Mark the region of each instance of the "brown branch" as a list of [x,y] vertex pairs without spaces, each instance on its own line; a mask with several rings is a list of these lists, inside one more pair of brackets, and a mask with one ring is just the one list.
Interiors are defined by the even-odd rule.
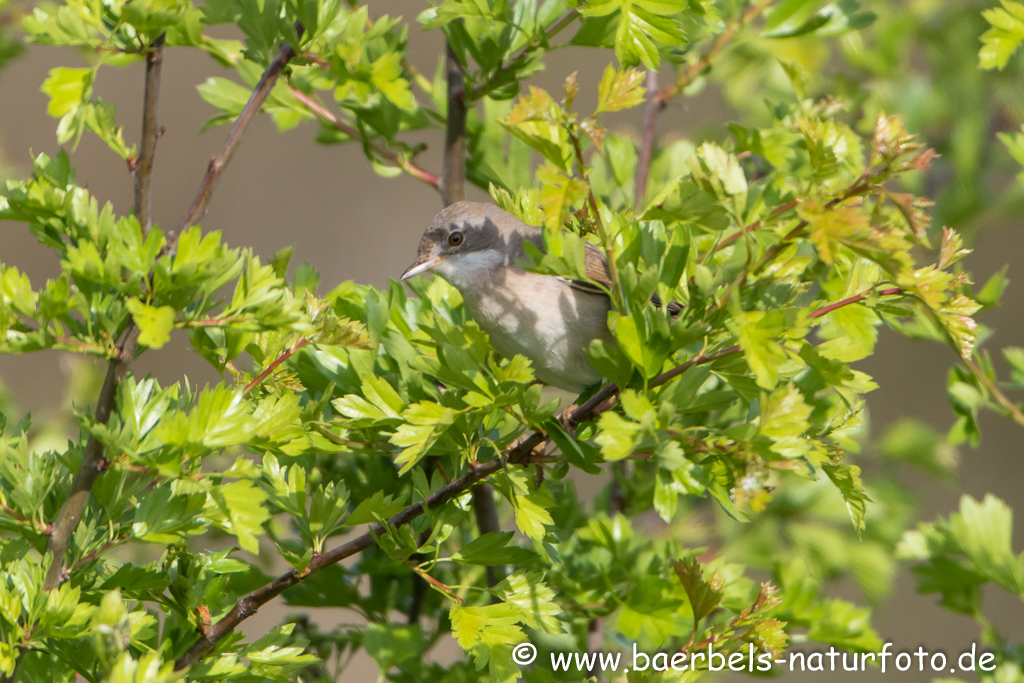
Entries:
[[[466,97],[471,100],[477,99],[502,82],[510,72],[515,71],[521,60],[539,47],[540,43],[532,41],[513,56],[508,63],[495,72],[486,82],[466,92]],[[545,35],[545,42],[548,41],[572,23],[577,15],[577,9],[571,9],[547,29]]]
[[243,391],[246,394],[263,381],[279,366],[295,353],[311,343],[308,338],[303,337],[298,340],[288,349],[280,355],[258,375],[247,384]]
[[755,231],[763,226],[766,221],[770,221],[787,212],[795,208],[799,205],[799,200],[795,199],[777,207],[771,212],[767,218],[755,221],[736,232],[724,238],[714,246],[713,251],[716,251],[732,244],[745,235]]
[[771,4],[771,0],[760,0],[731,22],[717,38],[710,48],[702,54],[700,58],[681,73],[675,83],[659,91],[656,96],[661,108],[665,107],[671,99],[684,90],[710,67],[717,56],[739,31],[745,25],[762,13]]
[[[176,241],[181,232],[194,225],[205,215],[216,184],[221,174],[230,161],[248,126],[259,112],[287,64],[296,54],[294,49],[287,42],[281,48],[278,54],[264,73],[239,116],[233,125],[219,152],[210,160],[207,171],[201,183],[194,200],[181,225],[179,232],[171,238],[167,251],[173,251],[176,247]],[[301,36],[302,30],[299,25],[298,31]]]
[[647,69],[646,76],[646,96],[641,143],[637,162],[635,178],[634,207],[643,207],[646,193],[655,143],[658,114],[663,107],[657,98],[658,78],[658,73],[656,69]]
[[440,191],[441,178],[437,175],[421,168],[409,160],[404,159],[401,155],[378,144],[369,141],[357,130],[343,121],[332,112],[315,100],[296,88],[289,86],[290,92],[317,117],[337,130],[351,138],[360,140],[367,144],[373,152],[383,159],[393,164],[408,174]]
[[[92,434],[84,448],[81,462],[69,495],[52,526],[52,530],[47,543],[46,552],[53,557],[43,585],[44,589],[48,591],[58,586],[62,579],[64,557],[73,534],[89,500],[91,489],[102,470],[103,456],[103,444]],[[126,338],[118,356],[110,361],[105,379],[98,398],[94,418],[96,424],[106,424],[115,406],[118,385],[123,379],[137,346],[138,330],[133,324],[126,333]]]
[[446,134],[442,178],[440,189],[445,207],[464,198],[466,141],[466,122],[467,116],[465,82],[465,71],[449,41],[446,45],[447,102]]
[[151,178],[157,142],[162,132],[157,121],[157,109],[161,78],[165,34],[161,34],[151,44],[146,52],[146,71],[142,131],[139,156],[132,171],[135,188],[135,213],[144,235],[148,233],[151,223]]
[[[482,535],[487,533],[500,531],[499,521],[493,488],[488,483],[479,483],[471,488],[471,502],[479,533]],[[494,588],[504,577],[505,570],[503,565],[487,566],[486,571],[488,586]],[[492,602],[497,599],[492,595]]]
[[808,318],[815,319],[823,316],[835,310],[845,306],[863,301],[873,294],[881,296],[886,296],[899,295],[904,293],[901,287],[892,287],[875,292],[874,288],[860,294],[849,297],[822,307],[809,314]]
[[[317,571],[376,545],[376,539],[388,531],[378,524],[374,529],[327,552],[314,556],[302,574],[292,570],[240,599],[228,613],[209,628],[195,644],[175,662],[175,669],[181,670],[199,661],[214,648],[219,641],[271,600]],[[521,436],[506,447],[501,456],[485,462],[471,465],[466,473],[440,489],[425,500],[412,504],[388,520],[387,527],[396,528],[410,523],[429,509],[435,508],[461,495],[473,486],[508,465],[528,462],[534,450],[549,440],[544,432],[539,430]],[[559,419],[571,429],[598,413],[597,407],[618,391],[614,385],[608,384],[583,404],[563,412]],[[667,382],[690,367],[719,359],[740,352],[738,345],[717,352],[702,354],[655,378],[648,386],[658,386]]]

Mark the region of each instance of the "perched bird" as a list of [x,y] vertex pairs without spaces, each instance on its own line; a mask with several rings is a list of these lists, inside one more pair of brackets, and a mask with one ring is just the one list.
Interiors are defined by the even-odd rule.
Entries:
[[472,316],[489,337],[494,348],[504,356],[523,355],[531,360],[536,376],[543,382],[578,394],[602,378],[583,353],[595,338],[613,342],[606,323],[611,300],[594,282],[610,288],[611,282],[605,255],[593,245],[586,244],[585,266],[588,282],[529,272],[517,265],[517,259],[528,262],[523,245],[528,241],[543,250],[542,228],[526,225],[512,215],[491,204],[461,201],[445,208],[435,217],[420,240],[417,261],[403,273],[401,280],[429,271],[436,272],[459,290]]

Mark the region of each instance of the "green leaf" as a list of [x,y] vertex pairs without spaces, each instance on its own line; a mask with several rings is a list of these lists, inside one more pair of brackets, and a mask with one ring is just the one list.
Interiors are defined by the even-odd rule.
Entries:
[[490,532],[477,538],[452,555],[452,559],[464,563],[485,566],[498,566],[507,564],[520,565],[525,563],[536,557],[535,553],[525,548],[509,544],[514,534],[511,530],[504,532]]
[[979,52],[979,64],[982,69],[1003,69],[1024,39],[1024,4],[1011,0],[1001,0],[1002,8],[995,8],[983,11],[982,15],[991,26],[981,37],[983,45]]
[[620,71],[609,65],[605,70],[599,85],[596,114],[623,110],[637,106],[643,103],[646,90],[644,86],[645,74],[641,71],[632,68]]
[[140,344],[155,349],[160,348],[169,341],[170,333],[174,326],[175,318],[175,310],[169,306],[154,307],[147,304],[138,299],[130,299],[127,303],[127,308],[131,312],[134,321],[140,332],[138,340]]
[[262,536],[262,524],[270,519],[270,513],[262,506],[267,498],[267,493],[249,481],[237,481],[212,487],[211,497],[217,507],[225,517],[224,524],[225,529],[234,535],[243,549],[255,555],[259,554],[258,536]]
[[61,118],[76,111],[91,95],[94,71],[90,68],[55,67],[49,71],[49,76],[43,83],[41,90],[50,97],[46,112],[52,117]]
[[688,597],[695,623],[703,619],[718,607],[724,596],[724,580],[719,572],[713,573],[710,578],[706,578],[703,567],[695,557],[682,561],[676,561],[672,563],[674,570]]
[[786,353],[777,340],[785,330],[784,318],[781,312],[748,311],[741,314],[728,323],[730,331],[735,335],[743,351],[744,357],[754,374],[758,385],[767,390],[773,390],[779,380],[779,366],[786,361]]
[[374,522],[377,517],[389,518],[401,511],[405,506],[403,498],[386,495],[381,491],[375,491],[372,495],[362,500],[349,516],[344,521],[344,526],[354,526]]
[[860,478],[860,468],[852,465],[823,465],[823,469],[831,481],[839,490],[845,500],[847,509],[853,522],[854,527],[859,535],[865,530],[865,517],[867,509],[867,503],[871,501],[866,492]]

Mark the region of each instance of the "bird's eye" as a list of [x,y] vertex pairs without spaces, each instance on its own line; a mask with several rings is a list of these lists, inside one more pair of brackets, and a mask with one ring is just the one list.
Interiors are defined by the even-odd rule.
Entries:
[[464,236],[462,232],[458,231],[452,231],[448,236],[447,240],[449,245],[453,247],[457,247],[461,245],[464,240]]

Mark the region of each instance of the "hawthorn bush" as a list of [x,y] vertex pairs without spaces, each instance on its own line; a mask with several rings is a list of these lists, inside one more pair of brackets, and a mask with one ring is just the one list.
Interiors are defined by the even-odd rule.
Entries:
[[[1022,680],[1020,648],[1006,642],[980,611],[986,582],[1024,597],[1024,559],[1010,550],[1012,513],[1002,501],[966,499],[951,518],[906,531],[915,513],[891,467],[861,476],[864,398],[877,384],[853,364],[873,354],[881,327],[950,346],[954,444],[979,440],[978,411],[989,407],[1024,425],[1024,415],[1005,391],[1024,388],[1024,349],[1005,350],[1012,377],[998,379],[974,314],[997,303],[1006,282],[1001,273],[977,287],[961,264],[968,251],[956,230],[932,222],[923,188],[934,187],[943,221],[956,225],[979,211],[980,194],[958,189],[900,115],[900,63],[921,46],[938,74],[967,52],[980,115],[1017,97],[974,66],[982,18],[959,7],[940,11],[945,41],[900,30],[932,10],[809,0],[543,0],[445,0],[408,19],[379,16],[371,5],[335,0],[109,0],[69,0],[5,9],[19,27],[0,33],[0,59],[16,55],[19,41],[80,48],[85,64],[53,68],[43,85],[60,146],[94,134],[124,160],[135,187],[134,207],[103,205],[78,183],[67,148],[36,156],[30,177],[8,181],[0,206],[6,230],[27,229],[60,261],[60,276],[34,285],[14,264],[0,264],[0,350],[10,354],[60,351],[103,359],[107,374],[89,404],[75,403],[73,437],[60,447],[6,407],[0,417],[0,679],[25,681],[338,680],[352,654],[364,650],[392,681],[561,680],[546,664],[551,652],[645,651],[783,654],[795,641],[866,653],[882,649],[867,608],[832,596],[834,581],[850,577],[870,604],[887,594],[897,558],[915,562],[920,590],[940,593],[944,607],[977,617],[1004,681]],[[607,381],[576,398],[544,391],[524,357],[498,358],[452,288],[438,278],[380,289],[347,281],[328,289],[308,264],[289,269],[290,250],[266,260],[199,227],[216,185],[252,119],[262,111],[283,131],[316,120],[320,142],[360,144],[376,173],[428,183],[446,204],[462,198],[466,179],[527,223],[545,226],[545,249],[530,266],[540,272],[583,279],[583,242],[596,242],[618,267],[609,322],[616,344],[593,343],[588,355]],[[199,91],[229,130],[180,226],[159,226],[150,220],[150,172],[157,161],[161,64],[185,49],[203,50],[217,63]],[[660,112],[721,74],[738,119],[700,139],[656,135]],[[224,379],[205,387],[136,376],[132,360],[164,346],[177,328]],[[114,106],[94,96],[94,85],[108,70],[145,62],[143,133],[136,145],[124,139]],[[237,627],[271,602],[351,610],[362,625],[329,630],[295,617],[253,640]],[[881,454],[943,477],[952,471],[939,436],[907,424],[883,440]],[[550,52],[566,45],[585,46],[608,66],[597,83],[566,75],[560,92],[530,84]],[[1007,1],[989,14],[981,66],[1004,67],[1024,35],[1024,7]],[[951,141],[955,169],[983,186],[982,132],[972,127]],[[446,49],[435,70],[410,63],[409,29],[433,31]],[[418,137],[434,127],[446,131],[443,169],[424,169]],[[639,135],[605,128],[610,114],[635,108],[644,111]],[[465,656],[444,666],[429,653],[450,634]],[[907,116],[930,136],[943,111],[908,108]],[[517,666],[512,647],[529,640],[541,653],[533,666]],[[646,305],[653,294],[685,304],[680,316]],[[822,75],[830,57],[850,70],[834,80]],[[242,40],[210,37],[219,25],[231,25]],[[1022,162],[1022,136],[1002,140]]]

